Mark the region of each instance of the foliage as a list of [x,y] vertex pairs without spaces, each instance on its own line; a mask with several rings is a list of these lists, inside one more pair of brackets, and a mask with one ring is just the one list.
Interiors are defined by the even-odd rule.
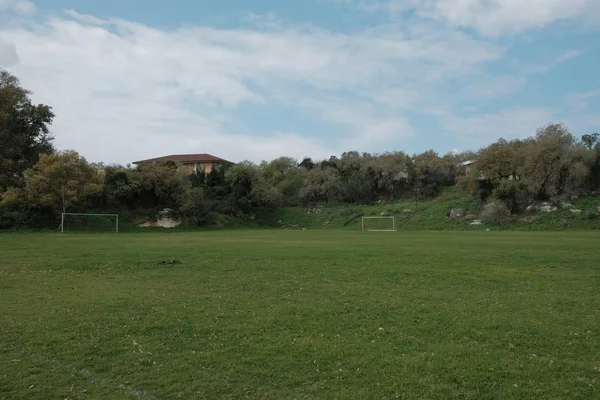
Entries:
[[593,133],[591,134],[584,134],[581,139],[584,146],[589,149],[592,149],[597,142],[600,137],[600,133]]
[[511,213],[516,213],[524,211],[531,201],[531,197],[526,184],[520,180],[512,179],[505,179],[500,181],[494,192],[494,196],[507,206]]
[[573,194],[586,180],[590,171],[586,165],[586,155],[576,148],[574,138],[563,125],[552,124],[539,130],[534,141],[533,140],[527,148],[528,153],[523,166],[523,174],[524,180],[536,199],[547,199],[562,194]]
[[269,162],[263,162],[260,166],[261,171],[268,184],[278,190],[283,197],[285,203],[289,205],[294,205],[298,204],[300,190],[302,189],[308,169],[312,168],[310,165],[311,161],[305,161],[303,166],[299,165],[295,159],[287,157],[281,157]]
[[387,196],[392,200],[396,197],[400,196],[404,193],[409,191],[410,183],[410,177],[409,173],[411,165],[411,161],[409,156],[402,152],[394,152],[392,153],[385,153],[375,158],[372,162],[371,166],[377,189]]
[[66,151],[61,153],[47,154],[42,154],[38,163],[24,172],[25,188],[9,188],[2,198],[2,205],[13,208],[26,204],[31,207],[39,207],[51,209],[53,213],[57,213],[77,210],[77,208],[101,193],[102,189],[101,181],[96,170],[91,167],[84,158],[74,151]]
[[36,105],[32,104],[30,97],[30,92],[21,87],[18,79],[0,68],[0,193],[10,187],[24,187],[23,176],[24,171],[34,166],[39,158],[40,154],[53,152],[52,139],[49,129],[54,117],[50,107],[42,104]]
[[187,225],[194,226],[200,226],[206,219],[207,210],[203,190],[200,188],[195,187],[190,189],[183,201],[180,208],[180,213]]
[[244,161],[228,169],[226,176],[226,181],[231,189],[231,199],[233,204],[245,213],[254,207],[277,207],[281,202],[281,193],[275,188],[269,185],[259,167],[253,163],[248,161]]
[[[511,196],[519,194],[520,199],[530,196],[538,200],[546,200],[561,197],[567,198],[573,195],[578,195],[588,192],[595,183],[593,175],[595,159],[594,151],[579,144],[565,126],[558,124],[551,124],[539,130],[535,137],[524,140],[515,140],[508,142],[502,139],[479,151],[476,162],[465,177],[460,179],[460,183],[484,198],[495,192],[506,198],[506,191],[512,192]],[[503,181],[515,179],[519,184],[504,185]],[[521,208],[511,200],[513,211]],[[527,196],[523,190],[527,187]],[[516,191],[517,185],[522,188]]]
[[503,223],[511,215],[509,208],[503,203],[498,201],[491,203],[485,205],[480,215],[483,220],[499,223]]
[[305,183],[299,194],[300,198],[307,203],[314,202],[328,202],[332,200],[335,200],[341,191],[342,185],[338,171],[332,167],[313,168],[308,172]]

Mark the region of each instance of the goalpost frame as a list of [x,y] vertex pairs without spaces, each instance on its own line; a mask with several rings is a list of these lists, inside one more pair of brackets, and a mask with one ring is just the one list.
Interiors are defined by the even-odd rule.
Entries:
[[395,226],[395,217],[393,216],[373,216],[371,217],[362,217],[362,231],[365,232],[365,221],[367,219],[391,219],[392,221],[392,229],[367,229],[366,231],[375,232],[392,232],[396,231]]
[[116,220],[115,233],[118,233],[119,221],[119,215],[117,214],[105,214],[83,213],[61,213],[61,233],[64,233],[64,219],[66,215],[85,216],[99,216],[116,217]]

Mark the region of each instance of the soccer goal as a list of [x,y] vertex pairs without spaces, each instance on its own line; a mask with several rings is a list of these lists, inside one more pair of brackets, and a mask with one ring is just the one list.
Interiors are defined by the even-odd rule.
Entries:
[[96,232],[109,231],[119,232],[119,214],[103,214],[81,213],[61,213],[61,220],[60,229],[61,233],[65,233],[67,231],[92,231]]
[[362,232],[392,232],[396,230],[395,217],[391,216],[381,216],[377,217],[362,217]]

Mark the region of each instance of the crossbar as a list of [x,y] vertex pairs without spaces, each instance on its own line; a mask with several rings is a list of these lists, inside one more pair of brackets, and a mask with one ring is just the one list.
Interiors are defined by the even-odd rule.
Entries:
[[118,216],[118,214],[102,214],[84,213],[62,213],[62,215],[72,215],[91,216]]

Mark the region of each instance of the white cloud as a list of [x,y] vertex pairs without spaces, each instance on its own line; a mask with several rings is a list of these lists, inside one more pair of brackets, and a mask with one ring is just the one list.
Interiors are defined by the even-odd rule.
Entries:
[[460,117],[455,115],[447,115],[444,119],[443,124],[447,131],[455,135],[457,144],[463,148],[475,149],[501,138],[509,140],[517,138],[522,138],[531,136],[535,133],[537,129],[554,120],[556,116],[552,109],[544,108],[537,108],[516,108],[504,109],[497,113],[484,114],[464,117]]
[[16,51],[16,48],[13,43],[7,42],[0,38],[0,66],[11,67],[17,64],[19,60],[18,55]]
[[400,15],[408,11],[415,11],[418,16],[425,19],[443,21],[454,27],[472,28],[487,36],[495,36],[520,33],[527,30],[541,28],[558,21],[581,20],[592,22],[597,21],[600,16],[600,7],[597,0],[475,0],[333,0],[342,4],[351,4],[364,11],[379,12],[386,12],[392,15]]
[[[507,11],[492,12],[495,8],[516,10],[517,1],[493,0],[484,3],[465,0],[451,2],[440,0],[389,2],[362,0],[362,8],[396,13],[415,9],[421,18],[409,18],[401,24],[386,23],[349,33],[338,33],[315,27],[284,24],[273,15],[248,17],[253,25],[246,28],[221,29],[205,26],[160,29],[119,19],[104,19],[70,10],[37,19],[16,17],[0,28],[0,63],[21,78],[23,85],[34,92],[33,99],[53,106],[57,116],[53,128],[59,148],[74,148],[91,160],[124,163],[171,153],[206,152],[236,161],[269,159],[282,156],[322,158],[348,150],[371,151],[393,150],[398,142],[421,134],[411,122],[414,114],[438,121],[459,148],[473,148],[502,136],[509,138],[531,135],[537,128],[552,120],[555,114],[549,108],[512,108],[486,114],[461,117],[466,112],[474,113],[483,102],[514,94],[524,87],[531,74],[541,72],[581,54],[580,49],[564,52],[542,66],[512,65],[522,75],[491,73],[487,65],[506,61],[505,49],[486,39],[477,39],[455,27],[468,25],[488,34],[515,32],[552,22],[558,6],[551,0],[545,14],[527,16],[531,19],[506,26]],[[285,108],[313,122],[311,130],[263,122],[246,115],[249,107],[263,115]],[[564,17],[573,19],[581,12],[570,10]],[[576,4],[586,5],[588,0],[574,0]],[[7,0],[0,0],[0,7],[7,7]],[[231,126],[245,126],[242,133]],[[9,2],[14,9],[18,1]]]
[[24,14],[31,14],[36,11],[36,7],[32,2],[24,0],[0,0],[0,10],[13,10],[19,13]]
[[600,99],[600,90],[593,90],[591,91],[582,92],[576,93],[571,93],[566,96],[566,102],[571,112],[576,113],[580,113],[589,111],[591,107],[591,102],[596,99]]
[[[446,31],[411,37],[396,29],[384,26],[349,34],[340,34],[313,27],[296,28],[273,22],[256,29],[218,29],[202,26],[165,30],[117,19],[107,20],[71,11],[40,21],[15,22],[0,28],[0,36],[16,47],[20,59],[11,69],[34,94],[34,100],[53,105],[57,116],[54,127],[57,145],[62,148],[75,148],[92,160],[127,162],[165,153],[208,152],[237,161],[246,158],[256,161],[281,155],[322,157],[351,148],[371,150],[417,133],[402,111],[415,106],[408,99],[419,98],[420,106],[427,107],[427,96],[447,79],[463,77],[501,56],[502,50],[486,42],[475,40],[459,32]],[[223,128],[235,121],[237,109],[248,104],[266,108],[279,105],[302,110],[314,117],[338,126],[347,133],[328,138],[328,132],[313,132],[319,139],[305,138],[307,132],[285,133],[289,129],[272,127],[267,133],[248,128],[257,135],[246,135]]]

